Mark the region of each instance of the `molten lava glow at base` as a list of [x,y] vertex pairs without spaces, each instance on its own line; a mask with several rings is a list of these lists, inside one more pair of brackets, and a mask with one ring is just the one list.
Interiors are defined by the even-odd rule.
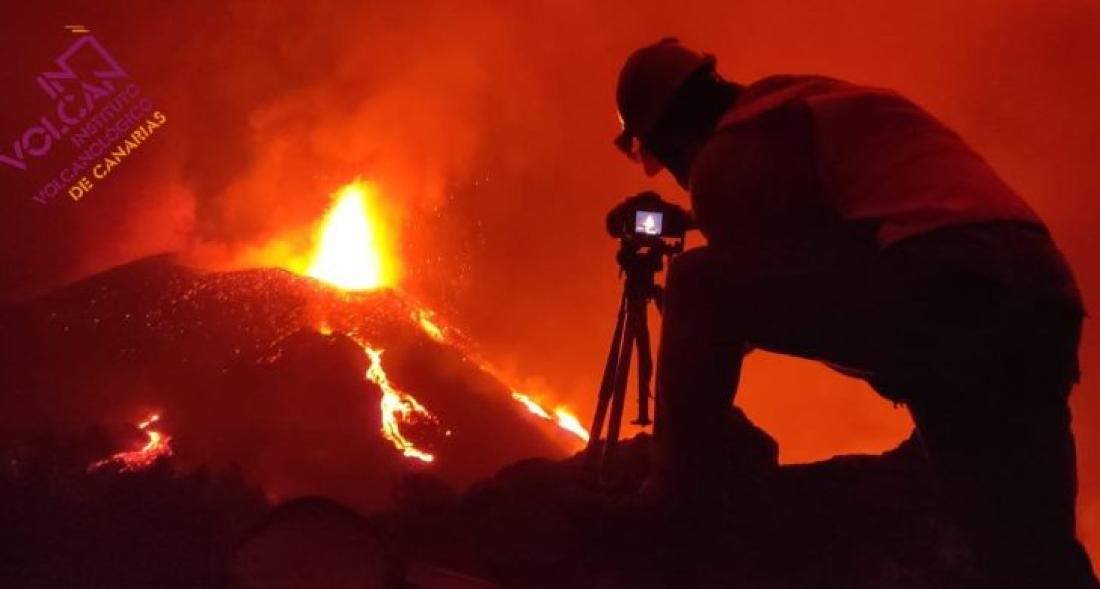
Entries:
[[436,418],[411,396],[400,391],[391,384],[382,366],[381,358],[383,351],[363,346],[365,352],[371,360],[371,365],[366,373],[366,378],[378,386],[382,391],[381,410],[383,435],[405,456],[426,462],[434,462],[434,456],[416,448],[412,442],[403,436],[400,430],[400,424],[420,420],[436,421]]
[[94,463],[88,467],[88,471],[94,471],[109,465],[116,465],[121,472],[130,472],[140,470],[150,466],[162,457],[170,456],[172,452],[170,445],[171,437],[150,428],[160,419],[160,414],[153,414],[137,426],[147,435],[147,442],[141,449],[117,453],[111,457]]

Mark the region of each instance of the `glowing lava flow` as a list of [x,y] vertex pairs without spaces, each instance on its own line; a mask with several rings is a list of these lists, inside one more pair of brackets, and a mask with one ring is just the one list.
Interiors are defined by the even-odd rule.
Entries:
[[[436,320],[434,312],[424,308],[419,308],[411,312],[411,316],[426,334],[434,340],[454,347],[460,350],[483,371],[493,376],[503,383],[508,381],[505,377],[487,361],[479,357],[467,340],[456,330],[450,327],[442,328]],[[567,408],[559,405],[554,410],[553,415],[529,396],[513,390],[512,398],[519,402],[531,413],[547,421],[553,422],[560,428],[575,436],[582,441],[587,442],[590,434],[581,424],[577,417]]]
[[526,395],[513,391],[511,396],[526,407],[529,412],[545,420],[555,422],[558,427],[571,433],[582,440],[587,442],[589,438],[589,433],[580,423],[576,416],[564,407],[560,407],[555,408],[553,416],[544,408],[539,404]]
[[577,417],[568,410],[560,406],[555,409],[556,422],[559,427],[571,433],[587,443],[589,439],[589,433],[587,429],[582,426]]
[[[457,337],[449,337],[457,332],[452,328],[443,329],[436,320],[433,312],[422,307],[413,311],[411,315],[425,333],[435,341],[453,346],[461,351],[482,370],[503,382],[508,381],[491,364],[478,356],[466,340],[459,333]],[[512,398],[522,404],[531,413],[543,419],[554,423],[560,428],[570,433],[586,443],[590,435],[574,414],[564,406],[557,406],[552,415],[544,407],[527,395],[513,390]]]
[[436,322],[434,316],[434,312],[424,308],[421,308],[412,313],[412,317],[420,326],[425,333],[434,340],[441,343],[446,343],[446,338],[444,331]]
[[544,409],[540,405],[536,403],[527,396],[521,393],[513,392],[512,397],[526,407],[529,412],[543,419],[550,420],[552,419],[551,415]]
[[395,388],[390,382],[382,366],[381,359],[383,351],[363,346],[365,352],[371,360],[371,365],[366,373],[366,378],[378,386],[382,392],[381,408],[382,424],[382,435],[406,456],[426,462],[434,461],[434,455],[417,449],[413,443],[401,434],[400,423],[407,423],[417,419],[435,421],[435,417],[412,397]]
[[137,426],[147,435],[147,442],[141,449],[117,453],[109,458],[94,463],[87,467],[89,471],[97,470],[110,464],[117,464],[121,472],[130,472],[146,468],[150,466],[162,457],[170,456],[172,452],[170,445],[171,437],[149,428],[160,419],[160,414],[153,414]]

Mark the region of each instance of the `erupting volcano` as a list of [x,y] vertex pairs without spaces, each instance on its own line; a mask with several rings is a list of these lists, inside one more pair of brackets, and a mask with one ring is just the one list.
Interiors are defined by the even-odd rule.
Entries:
[[[300,263],[301,257],[289,259],[281,265],[288,270],[311,277],[344,291],[363,291],[396,287],[399,265],[396,255],[393,236],[378,220],[379,195],[374,185],[358,179],[338,189],[333,196],[333,204],[314,232],[315,247],[304,269]],[[412,420],[436,423],[438,419],[411,395],[396,389],[389,381],[382,364],[382,352],[360,337],[352,336],[372,361],[365,377],[381,389],[382,433],[404,456],[431,463],[435,457],[419,448],[401,433],[401,424]],[[514,391],[511,395],[532,413],[556,424],[562,429],[573,434],[583,441],[587,441],[588,433],[570,411],[561,405],[555,409],[553,418],[536,402],[526,395]],[[459,346],[467,356],[473,357],[473,351],[467,343],[447,336],[447,332],[438,324],[434,311],[418,306],[410,314],[424,333],[437,342]],[[498,374],[488,362],[478,359],[478,367],[492,374]],[[327,316],[323,321],[328,333],[332,332]]]
[[[394,286],[395,258],[386,251],[379,226],[371,216],[368,199],[377,197],[373,186],[357,180],[339,189],[334,196],[333,204],[316,232],[316,245],[307,267],[303,271],[292,261],[286,265],[287,269],[304,274],[343,290],[368,290]],[[416,448],[415,444],[400,432],[400,423],[414,419],[435,422],[436,418],[411,396],[395,388],[389,381],[382,364],[382,350],[373,349],[368,343],[355,339],[370,359],[370,367],[364,376],[380,388],[382,396],[380,403],[382,421],[381,433],[405,456],[426,462],[435,460],[432,455]],[[429,334],[441,341],[442,332],[436,328]],[[323,331],[332,334],[326,320]],[[421,309],[418,316],[429,313]]]
[[14,307],[4,318],[2,354],[12,389],[28,393],[7,399],[5,413],[22,417],[3,424],[3,435],[17,438],[38,431],[73,431],[133,415],[134,407],[156,407],[173,417],[169,428],[155,427],[157,415],[139,425],[148,441],[140,451],[121,451],[96,465],[119,464],[122,470],[142,469],[171,451],[178,466],[239,463],[273,498],[320,492],[369,509],[385,504],[394,483],[407,471],[425,469],[453,484],[467,484],[513,461],[530,456],[560,457],[580,448],[588,434],[566,407],[550,409],[512,387],[462,333],[401,289],[397,233],[382,221],[385,203],[373,185],[356,180],[334,192],[331,206],[314,227],[308,249],[269,256],[264,268],[209,272],[185,265],[174,255],[155,256],[117,267]]

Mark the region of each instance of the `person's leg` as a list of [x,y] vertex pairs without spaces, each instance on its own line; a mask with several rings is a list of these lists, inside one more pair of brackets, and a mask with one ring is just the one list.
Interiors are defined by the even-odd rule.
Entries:
[[878,344],[868,329],[881,323],[885,294],[872,263],[849,262],[845,265],[754,264],[735,253],[711,247],[691,249],[673,260],[668,271],[656,379],[655,467],[657,476],[688,494],[720,487],[716,464],[724,453],[732,397],[736,389],[746,345],[803,357],[841,362],[867,356]]
[[722,318],[724,293],[715,282],[712,254],[704,248],[685,252],[671,263],[666,282],[656,376],[656,395],[655,446],[652,482],[661,487],[649,491],[659,495],[696,495],[716,490],[719,481],[714,480],[714,459],[722,454],[720,442],[740,372],[743,342],[730,333]]
[[907,297],[900,329],[895,335],[900,351],[892,384],[898,396],[906,399],[939,479],[947,507],[970,540],[978,559],[997,587],[1097,587],[1087,556],[1075,537],[1076,463],[1067,397],[1078,376],[1076,358],[1082,314],[1069,268],[1044,233],[1021,226],[991,224],[950,230],[915,240],[890,254],[905,276]]
[[924,443],[929,452],[951,514],[970,539],[980,564],[995,581],[995,587],[1096,588],[1088,560],[1074,533],[1074,506],[1076,495],[1075,458],[1069,411],[1064,399],[1040,403],[1024,403],[1012,400],[1013,390],[976,391],[955,389],[919,396],[910,401],[910,409]]

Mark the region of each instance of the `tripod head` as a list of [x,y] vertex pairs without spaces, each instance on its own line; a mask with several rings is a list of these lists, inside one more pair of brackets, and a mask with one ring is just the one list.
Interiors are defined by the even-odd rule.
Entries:
[[625,274],[624,296],[628,301],[640,300],[643,304],[653,299],[659,311],[662,309],[662,290],[655,280],[655,276],[664,269],[664,259],[667,255],[670,261],[673,256],[683,251],[683,239],[670,242],[662,239],[644,241],[625,237],[620,240],[620,248],[616,255],[616,260],[620,268],[620,275]]

